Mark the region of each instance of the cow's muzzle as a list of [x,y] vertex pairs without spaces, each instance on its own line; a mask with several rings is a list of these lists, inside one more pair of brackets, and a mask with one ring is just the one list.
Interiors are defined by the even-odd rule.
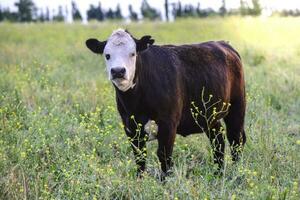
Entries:
[[127,70],[123,67],[116,67],[111,69],[111,73],[112,79],[116,79],[120,78],[120,79],[124,78],[126,71]]

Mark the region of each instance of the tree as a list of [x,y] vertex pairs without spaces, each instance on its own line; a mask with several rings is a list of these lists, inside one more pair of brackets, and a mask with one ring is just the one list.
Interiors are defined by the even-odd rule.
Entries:
[[183,11],[183,16],[186,17],[194,17],[195,15],[195,10],[193,6],[194,5],[188,4],[190,5],[185,5]]
[[90,20],[97,19],[97,12],[96,14],[97,10],[94,6],[94,5],[91,4],[89,9],[87,11],[87,19]]
[[227,12],[226,7],[226,1],[224,0],[222,0],[222,5],[219,10],[219,12],[221,16],[225,16]]
[[80,11],[79,11],[75,2],[76,1],[72,1],[72,16],[74,21],[78,20],[81,21],[82,19],[82,17]]
[[18,20],[18,13],[14,12],[10,12],[9,8],[5,8],[7,9],[2,9],[1,12],[2,12],[2,16],[3,20],[7,20],[13,22],[19,21]]
[[245,0],[240,0],[240,12],[242,16],[244,16],[248,14],[248,8],[249,10],[247,3],[246,4]]
[[95,6],[91,4],[89,10],[88,9],[87,14],[88,20],[92,20],[94,19],[99,21],[103,21],[104,19],[104,14],[101,7],[101,4],[100,1],[98,7],[95,7]]
[[259,0],[252,0],[253,7],[250,12],[251,15],[255,15],[256,16],[261,14],[262,10],[261,6],[260,5]]
[[15,22],[18,21],[18,13],[14,12],[10,12],[9,8],[5,8],[7,9],[3,9],[2,12],[3,20],[7,20],[11,22]]
[[297,17],[300,16],[300,10],[299,9],[293,10],[289,9],[291,10],[287,10],[285,9],[277,13],[279,14],[279,15],[284,17],[291,16]]
[[18,9],[18,21],[23,22],[27,22],[32,21],[33,12],[35,7],[34,3],[30,0],[19,0],[19,2],[15,3],[15,5]]
[[205,10],[201,9],[200,4],[199,2],[197,5],[196,12],[198,17],[207,17],[209,13],[208,14],[207,10]]
[[1,6],[0,7],[0,21],[3,21],[4,19]]
[[169,10],[168,6],[169,6],[168,0],[165,0],[165,9],[166,21],[169,21]]
[[112,9],[110,7],[109,9],[106,13],[105,15],[107,19],[114,19],[114,13]]
[[246,15],[251,15],[255,16],[260,15],[262,10],[260,5],[259,0],[252,0],[252,7],[251,9],[245,0],[240,0],[240,11],[241,15],[245,16]]
[[97,10],[97,20],[99,21],[103,21],[104,19],[104,13],[101,6],[101,2],[99,2]]
[[116,10],[114,15],[115,19],[122,19],[123,17],[121,11],[120,4],[117,4]]
[[143,0],[141,7],[141,12],[143,16],[143,18],[147,18],[151,20],[156,20],[161,18],[160,15],[160,13],[154,8],[150,7],[150,6],[146,0]]
[[207,17],[209,13],[208,12],[210,11],[201,9],[199,1],[196,8],[191,4],[187,4],[183,6],[182,5],[180,1],[177,2],[179,3],[173,3],[173,14],[175,18],[186,17]]
[[57,21],[60,22],[64,21],[63,8],[61,5],[58,7],[58,14],[54,16],[53,17],[53,21]]
[[132,5],[129,5],[128,10],[129,8],[129,16],[131,21],[137,21],[138,19],[138,17],[137,13],[133,11]]
[[181,17],[182,17],[182,8],[181,3],[179,0],[178,3],[174,3],[172,4],[173,6],[173,12],[174,18]]

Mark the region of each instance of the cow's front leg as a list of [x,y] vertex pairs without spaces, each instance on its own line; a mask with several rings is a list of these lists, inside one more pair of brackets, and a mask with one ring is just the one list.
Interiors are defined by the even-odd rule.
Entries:
[[127,125],[127,127],[125,127],[125,131],[129,139],[134,155],[135,161],[137,165],[137,177],[142,177],[143,172],[145,171],[146,161],[146,154],[147,156],[146,147],[146,135],[144,129],[145,121],[147,120],[141,120],[142,122],[135,121],[135,119],[131,119],[131,120]]
[[131,146],[133,150],[135,161],[137,165],[137,177],[141,178],[144,171],[145,171],[146,161],[146,154],[147,156],[146,147],[146,142],[144,139],[145,137],[141,138],[131,138],[130,140]]
[[161,179],[163,180],[166,175],[170,172],[170,168],[172,167],[172,154],[176,133],[176,127],[175,123],[169,122],[158,122],[158,137],[157,135],[158,142],[158,146],[157,155],[161,164],[162,175]]

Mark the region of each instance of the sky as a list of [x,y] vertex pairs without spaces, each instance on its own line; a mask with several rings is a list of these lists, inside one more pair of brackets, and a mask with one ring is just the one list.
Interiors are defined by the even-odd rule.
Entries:
[[[119,4],[120,4],[122,11],[123,16],[128,16],[128,6],[130,3],[133,7],[133,10],[139,14],[141,4],[142,0],[74,0],[77,4],[80,11],[83,16],[84,20],[86,19],[86,10],[89,8],[90,4],[98,5],[99,1],[101,1],[102,8],[106,10],[110,8],[116,9],[114,8]],[[293,9],[297,8],[300,9],[300,0],[260,0],[261,5],[265,8],[277,10],[288,9]],[[36,6],[45,10],[47,6],[49,7],[51,12],[54,8],[57,13],[57,8],[60,4],[64,7],[67,5],[70,11],[71,5],[71,0],[33,0]],[[200,3],[200,8],[212,8],[216,10],[220,8],[222,0],[180,0],[182,4],[192,4],[196,6],[199,1]],[[148,0],[148,2],[151,6],[156,8],[160,10],[163,17],[165,16],[164,9],[164,0]],[[9,7],[12,11],[16,11],[14,4],[17,0],[0,0],[0,5],[4,8]],[[226,8],[238,8],[240,0],[226,0]],[[178,0],[169,0],[169,3],[178,2]],[[250,2],[252,1],[248,0]]]

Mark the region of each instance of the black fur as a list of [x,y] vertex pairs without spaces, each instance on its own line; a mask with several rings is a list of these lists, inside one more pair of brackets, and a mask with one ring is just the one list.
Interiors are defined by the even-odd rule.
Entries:
[[93,52],[97,54],[103,54],[103,51],[105,47],[107,41],[105,41],[101,42],[96,39],[92,38],[90,40],[89,38],[86,42],[86,46]]

